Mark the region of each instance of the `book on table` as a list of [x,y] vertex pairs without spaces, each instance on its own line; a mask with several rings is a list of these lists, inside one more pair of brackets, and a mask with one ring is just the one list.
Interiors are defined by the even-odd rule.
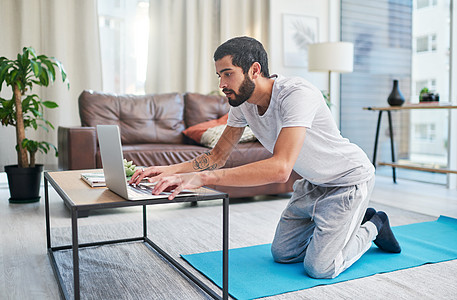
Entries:
[[105,173],[81,173],[81,179],[86,182],[89,186],[94,187],[105,187],[106,185],[104,174]]

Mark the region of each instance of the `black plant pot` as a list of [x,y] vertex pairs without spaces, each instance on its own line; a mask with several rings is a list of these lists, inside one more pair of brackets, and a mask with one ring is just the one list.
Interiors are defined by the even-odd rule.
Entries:
[[18,165],[10,165],[5,167],[5,171],[7,175],[10,193],[9,203],[27,203],[36,202],[40,200],[39,191],[40,193],[41,174],[43,170],[43,165],[36,165],[35,167],[27,168],[19,168]]
[[405,102],[405,98],[404,97],[399,89],[398,84],[398,80],[393,80],[393,88],[387,100],[389,105],[394,106],[401,106]]

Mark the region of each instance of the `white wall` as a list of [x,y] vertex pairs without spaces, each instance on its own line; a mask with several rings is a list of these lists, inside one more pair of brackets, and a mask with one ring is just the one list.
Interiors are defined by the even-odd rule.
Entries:
[[[312,83],[322,90],[327,90],[328,82],[328,74],[319,72],[308,72],[307,68],[301,67],[288,67],[284,65],[283,32],[283,18],[284,14],[300,15],[314,17],[318,17],[318,42],[339,41],[340,35],[340,1],[336,0],[323,0],[319,1],[311,0],[270,0],[270,41],[269,48],[270,74],[280,74],[286,76],[298,76],[304,78]],[[332,74],[332,85],[331,89],[332,101],[332,113],[338,125],[339,123],[339,74]]]

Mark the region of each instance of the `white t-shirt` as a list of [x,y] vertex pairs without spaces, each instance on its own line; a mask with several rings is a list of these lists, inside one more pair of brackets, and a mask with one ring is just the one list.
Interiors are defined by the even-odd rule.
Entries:
[[256,105],[246,102],[237,107],[231,107],[227,125],[234,127],[243,127],[248,125],[262,145],[272,153],[278,136],[283,127],[307,127],[304,143],[294,167],[295,171],[304,178],[314,184],[325,186],[346,186],[358,184],[369,180],[374,174],[374,168],[367,156],[357,145],[350,143],[348,139],[342,137],[320,91],[309,82],[301,78],[286,78],[278,75],[274,83],[270,103],[266,112],[260,116]]

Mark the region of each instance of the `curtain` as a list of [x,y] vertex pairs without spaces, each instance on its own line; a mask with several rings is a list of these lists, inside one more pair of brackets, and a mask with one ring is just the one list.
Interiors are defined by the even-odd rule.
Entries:
[[145,87],[146,93],[183,92],[190,92],[209,93],[218,91],[218,80],[215,72],[213,54],[218,45],[233,37],[246,35],[258,39],[267,49],[268,41],[269,2],[260,0],[150,0],[150,29],[147,73]]
[[[83,89],[101,90],[102,85],[98,22],[96,0],[0,0],[0,35],[2,39],[0,46],[0,56],[15,58],[24,46],[32,46],[38,54],[43,54],[56,57],[64,65],[71,87],[68,91],[66,84],[62,84],[60,74],[52,86],[45,88],[34,88],[33,92],[38,94],[44,99],[58,102],[59,108],[45,111],[45,116],[56,128],[48,133],[44,130],[33,131],[29,129],[27,136],[34,139],[48,141],[57,146],[57,126],[71,126],[80,125],[77,99]],[[15,149],[15,127],[0,127],[0,132],[3,141],[0,145],[0,165],[2,172],[4,165],[15,164],[17,159]],[[57,166],[57,159],[52,153],[45,156],[38,155],[37,159],[38,163],[44,163],[51,168]],[[11,92],[4,86],[1,94],[3,98],[11,97]]]

